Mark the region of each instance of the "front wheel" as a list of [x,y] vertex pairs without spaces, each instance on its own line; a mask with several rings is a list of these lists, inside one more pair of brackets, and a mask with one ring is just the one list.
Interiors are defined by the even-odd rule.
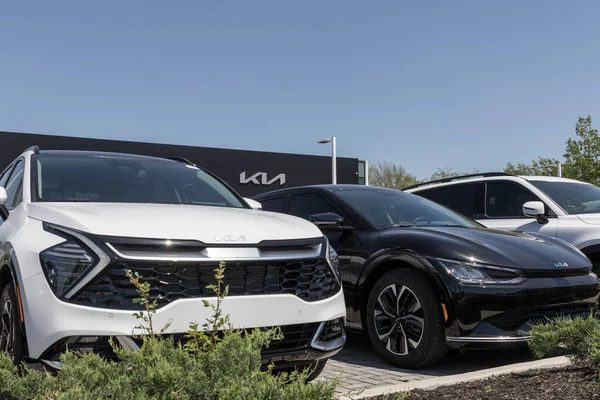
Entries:
[[23,355],[23,343],[21,331],[19,325],[19,320],[17,300],[14,285],[11,281],[5,286],[0,299],[0,351],[4,352],[13,362],[14,365],[20,366],[24,360]]
[[321,374],[325,367],[327,361],[325,358],[324,360],[320,360],[315,362],[308,367],[307,367],[310,371],[306,379],[307,384],[308,383],[312,381],[318,377]]
[[419,368],[439,362],[444,356],[446,351],[442,310],[438,295],[423,275],[415,270],[404,269],[389,272],[382,276],[375,284],[369,293],[366,312],[367,333],[372,344],[378,353],[387,361],[397,367]]

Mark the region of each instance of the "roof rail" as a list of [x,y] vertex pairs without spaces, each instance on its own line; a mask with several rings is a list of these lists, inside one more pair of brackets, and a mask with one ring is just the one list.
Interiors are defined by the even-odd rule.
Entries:
[[507,176],[516,176],[513,174],[502,172],[489,172],[487,173],[480,173],[464,175],[457,176],[445,178],[442,179],[425,182],[420,183],[409,186],[402,189],[403,191],[419,187],[437,183],[445,183],[457,180],[460,180],[469,178],[484,177]]
[[177,156],[170,156],[165,158],[175,161],[176,161],[190,165],[195,166],[197,166],[189,160],[185,158]]
[[25,150],[28,151],[33,151],[35,155],[38,155],[40,151],[39,147],[36,145],[33,146],[29,147],[29,148]]

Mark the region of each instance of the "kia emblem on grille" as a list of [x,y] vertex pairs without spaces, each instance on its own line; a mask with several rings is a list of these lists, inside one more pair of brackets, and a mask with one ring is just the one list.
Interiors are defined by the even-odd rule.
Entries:
[[219,242],[228,241],[226,242],[231,242],[246,241],[246,237],[244,235],[238,236],[226,235],[228,236],[220,237],[215,236],[215,241]]
[[554,263],[554,266],[558,268],[567,268],[568,266],[568,264],[566,263]]

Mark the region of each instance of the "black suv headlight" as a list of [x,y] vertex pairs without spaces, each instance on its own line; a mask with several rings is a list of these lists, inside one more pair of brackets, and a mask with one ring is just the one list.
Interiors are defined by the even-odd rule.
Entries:
[[73,238],[67,237],[61,234],[60,236],[65,237],[66,241],[43,251],[40,254],[40,260],[42,268],[50,286],[57,297],[61,297],[66,294],[71,287],[83,276],[99,262],[98,256],[86,246]]
[[462,284],[483,286],[484,285],[515,285],[524,282],[526,279],[521,271],[514,269],[487,265],[476,263],[469,263],[457,261],[441,260],[437,259],[439,263],[449,275],[456,279]]

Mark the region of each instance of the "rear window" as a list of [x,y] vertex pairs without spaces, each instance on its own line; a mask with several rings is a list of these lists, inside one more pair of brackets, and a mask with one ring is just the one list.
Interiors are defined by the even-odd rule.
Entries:
[[451,209],[467,217],[475,219],[483,217],[485,213],[484,209],[485,201],[485,187],[483,183],[472,183],[441,187],[433,189],[424,190],[413,193],[428,199]]

